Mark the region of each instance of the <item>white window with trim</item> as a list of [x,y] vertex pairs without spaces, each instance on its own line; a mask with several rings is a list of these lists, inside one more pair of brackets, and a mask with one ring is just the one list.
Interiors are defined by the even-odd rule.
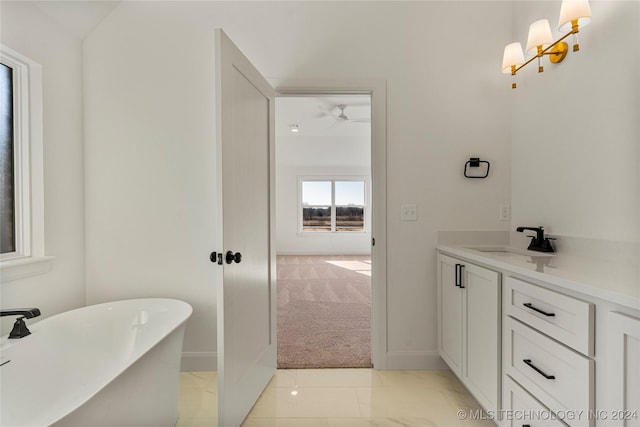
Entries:
[[299,177],[299,232],[313,234],[338,233],[344,234],[369,232],[370,228],[369,179],[365,177]]
[[[43,167],[42,132],[42,75],[40,65],[6,46],[0,44],[0,265],[3,271],[3,282],[13,276],[5,271],[6,267],[18,266],[50,259],[44,256]],[[18,275],[24,277],[32,274],[22,271]]]

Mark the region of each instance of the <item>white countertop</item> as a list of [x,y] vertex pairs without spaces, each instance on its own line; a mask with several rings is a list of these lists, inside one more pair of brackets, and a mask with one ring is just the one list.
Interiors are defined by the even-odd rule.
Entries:
[[548,283],[552,286],[556,286],[608,301],[640,311],[640,267],[637,262],[633,263],[626,260],[605,260],[594,258],[573,256],[560,253],[548,254],[518,249],[513,250],[519,253],[502,253],[482,252],[472,249],[483,245],[439,245],[438,250],[442,253],[458,257],[499,270],[513,273]]

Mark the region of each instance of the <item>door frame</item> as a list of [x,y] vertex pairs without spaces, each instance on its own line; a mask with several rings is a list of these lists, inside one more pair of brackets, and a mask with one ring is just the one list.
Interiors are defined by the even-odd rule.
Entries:
[[372,353],[372,362],[375,369],[383,370],[387,368],[387,235],[386,222],[387,201],[386,184],[387,180],[386,161],[386,79],[328,80],[269,80],[276,92],[276,97],[298,96],[359,94],[371,96],[371,174],[372,196],[372,214],[371,235],[375,242],[371,252],[372,262],[372,326],[371,331]]

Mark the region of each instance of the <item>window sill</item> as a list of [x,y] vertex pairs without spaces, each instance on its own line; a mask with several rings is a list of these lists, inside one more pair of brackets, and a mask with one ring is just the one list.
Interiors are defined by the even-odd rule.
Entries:
[[317,232],[319,231],[311,232],[305,232],[303,231],[296,234],[300,237],[311,237],[316,238],[314,237],[337,238],[335,237],[341,238],[350,236],[351,237],[363,237],[370,236],[371,232]]
[[0,262],[0,282],[4,283],[15,280],[29,277],[44,274],[50,271],[52,267],[52,261],[56,258],[52,256],[43,256],[39,257],[28,257],[9,260]]

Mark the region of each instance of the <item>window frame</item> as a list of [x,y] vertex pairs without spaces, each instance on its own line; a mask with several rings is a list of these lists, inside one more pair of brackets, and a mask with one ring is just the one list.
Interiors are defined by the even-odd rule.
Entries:
[[12,69],[13,89],[14,155],[15,239],[15,252],[0,254],[0,269],[2,269],[3,282],[18,277],[23,277],[38,274],[27,271],[7,271],[7,267],[24,266],[31,263],[51,260],[44,253],[44,182],[43,160],[42,67],[34,61],[0,43],[0,62]]
[[[361,175],[350,175],[346,176],[329,175],[325,176],[298,176],[298,202],[297,206],[298,216],[298,235],[310,236],[314,235],[321,236],[361,236],[366,234],[370,234],[371,223],[370,218],[371,205],[370,200],[370,177]],[[331,214],[331,229],[328,231],[305,231],[303,210],[305,206],[303,203],[303,182],[331,182],[331,205],[314,205],[305,207],[329,207]],[[364,205],[336,205],[335,200],[335,182],[364,182]],[[336,225],[336,207],[363,207],[363,212],[364,224],[363,231],[338,231]]]

